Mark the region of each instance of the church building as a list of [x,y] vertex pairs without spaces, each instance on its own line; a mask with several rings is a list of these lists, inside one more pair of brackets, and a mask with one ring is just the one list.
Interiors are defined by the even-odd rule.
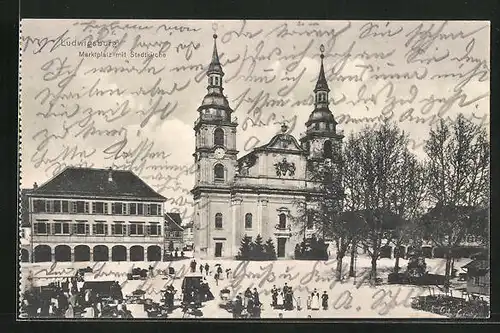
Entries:
[[219,60],[216,44],[217,35],[214,34],[214,43],[212,59],[207,71],[208,84],[207,93],[198,109],[198,117],[194,125],[196,140],[194,156],[196,166],[195,183],[192,192],[195,204],[194,219],[194,250],[199,258],[234,258],[238,253],[242,238],[246,235],[253,239],[260,234],[265,241],[271,238],[275,245],[278,258],[293,258],[295,246],[314,232],[314,226],[300,219],[299,206],[304,203],[315,204],[311,201],[317,191],[317,184],[311,178],[311,171],[320,163],[336,163],[341,150],[343,135],[337,132],[335,119],[329,108],[329,89],[323,67],[324,50],[321,46],[321,65],[315,89],[315,106],[306,123],[305,135],[299,140],[290,134],[286,124],[282,125],[280,133],[271,138],[267,144],[255,148],[244,156],[238,157],[237,144],[237,125],[232,110],[223,92],[223,81],[224,73]]

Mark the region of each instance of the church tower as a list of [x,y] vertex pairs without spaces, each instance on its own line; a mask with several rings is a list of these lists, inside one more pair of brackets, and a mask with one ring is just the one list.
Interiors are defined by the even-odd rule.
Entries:
[[212,58],[207,70],[207,93],[197,111],[199,116],[194,125],[195,137],[195,151],[193,155],[196,167],[194,187],[192,191],[194,202],[194,214],[193,219],[194,225],[195,251],[199,257],[222,257],[230,254],[230,247],[227,243],[229,237],[227,233],[232,231],[230,207],[228,203],[231,199],[231,186],[234,181],[237,165],[236,134],[237,123],[231,119],[233,111],[230,107],[227,99],[223,92],[223,81],[224,73],[220,63],[216,43],[217,35],[213,34],[214,41]]
[[194,127],[196,140],[195,153],[193,154],[197,168],[195,179],[195,186],[202,185],[212,185],[221,186],[228,185],[233,181],[235,173],[237,156],[236,143],[236,131],[237,123],[231,120],[233,111],[230,107],[227,99],[223,92],[223,78],[224,74],[219,59],[216,43],[217,35],[213,35],[214,41],[212,59],[207,71],[208,91],[203,100],[201,105],[197,110],[199,115]]
[[320,69],[318,79],[314,90],[315,98],[315,107],[306,123],[306,130],[305,134],[301,139],[302,147],[308,151],[308,169],[311,170],[315,168],[317,163],[338,163],[340,158],[341,148],[341,143],[344,136],[336,131],[337,124],[332,113],[329,108],[329,94],[330,90],[325,76],[323,60],[324,58],[324,47],[322,44],[320,48],[321,53],[320,57],[321,61]]

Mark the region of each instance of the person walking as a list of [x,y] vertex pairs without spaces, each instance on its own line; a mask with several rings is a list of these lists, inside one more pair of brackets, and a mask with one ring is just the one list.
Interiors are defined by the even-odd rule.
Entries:
[[206,274],[208,277],[209,273],[209,267],[208,263],[206,263],[204,268],[205,268]]
[[200,273],[201,274],[203,274],[203,269],[204,267],[201,263],[199,267]]

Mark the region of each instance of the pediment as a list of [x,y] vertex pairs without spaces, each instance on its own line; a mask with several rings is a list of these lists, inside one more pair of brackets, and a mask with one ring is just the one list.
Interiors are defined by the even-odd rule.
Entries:
[[262,147],[262,149],[269,150],[286,150],[291,151],[302,152],[303,150],[296,139],[291,135],[289,134],[279,134],[275,136],[274,136],[268,144]]

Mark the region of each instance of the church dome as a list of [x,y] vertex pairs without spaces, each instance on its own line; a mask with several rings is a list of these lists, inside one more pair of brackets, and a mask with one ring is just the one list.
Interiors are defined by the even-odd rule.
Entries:
[[319,108],[321,109],[316,109],[311,113],[307,122],[306,125],[308,125],[312,123],[322,122],[331,123],[336,123],[336,122],[332,113],[328,108]]
[[202,102],[200,108],[199,106],[198,111],[209,108],[220,109],[229,111],[233,112],[229,105],[227,98],[223,95],[216,92],[211,92],[213,93],[208,93],[204,98]]

